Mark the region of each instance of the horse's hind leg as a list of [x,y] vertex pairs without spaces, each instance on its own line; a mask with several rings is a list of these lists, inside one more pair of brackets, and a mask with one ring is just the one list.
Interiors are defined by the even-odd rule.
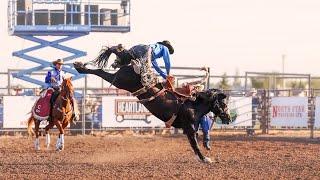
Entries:
[[40,121],[36,120],[35,121],[35,130],[36,138],[34,146],[35,144],[35,148],[37,151],[40,150],[40,144],[39,135],[39,131]]
[[189,128],[184,129],[187,136],[190,144],[198,159],[202,161],[203,162],[207,163],[211,163],[212,162],[210,158],[203,156],[199,148],[198,143],[196,138],[196,134],[193,128],[191,127],[187,127]]
[[100,77],[105,80],[111,83],[114,81],[115,75],[116,74],[112,74],[104,71],[105,70],[99,69],[90,69],[86,68],[83,64],[79,62],[75,62],[74,65],[75,69],[81,74],[93,74]]
[[54,123],[51,121],[49,121],[49,124],[45,127],[46,139],[46,148],[49,149],[50,143],[51,139],[50,141],[50,136],[49,131],[52,127],[53,129]]

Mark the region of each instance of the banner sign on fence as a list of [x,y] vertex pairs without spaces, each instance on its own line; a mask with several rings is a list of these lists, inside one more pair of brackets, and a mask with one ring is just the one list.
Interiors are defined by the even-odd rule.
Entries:
[[230,97],[228,107],[229,105],[230,114],[232,121],[231,125],[235,126],[239,126],[248,127],[253,125],[252,122],[252,97]]
[[113,127],[111,128],[119,127],[164,127],[164,122],[163,122],[154,116],[145,108],[143,104],[139,103],[137,97],[119,96],[106,96],[102,98],[102,127]]
[[307,127],[308,125],[308,101],[307,97],[273,97],[271,101],[271,108],[270,112],[271,120],[271,126],[276,126],[295,127]]
[[[27,121],[31,114],[30,113],[33,106],[35,102],[38,98],[37,96],[4,96],[3,99],[3,128],[27,128]],[[42,121],[40,128],[41,127],[45,127],[46,123],[46,121]]]
[[320,97],[316,97],[315,108],[315,120],[314,127],[316,128],[320,128]]
[[[228,106],[232,122],[231,124],[230,122],[230,126],[241,127],[249,127],[253,126],[252,117],[252,97],[229,97],[229,101]],[[217,117],[216,125],[219,126],[222,124],[221,120],[218,118]]]

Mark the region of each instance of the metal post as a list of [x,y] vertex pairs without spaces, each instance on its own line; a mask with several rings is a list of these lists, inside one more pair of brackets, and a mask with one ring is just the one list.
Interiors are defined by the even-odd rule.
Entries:
[[90,5],[91,7],[90,1],[91,0],[89,0],[88,5],[88,25],[91,26],[91,8]]
[[268,88],[267,96],[266,101],[267,99],[266,104],[266,134],[270,133],[269,132],[269,128],[270,114],[270,110],[269,112],[270,106],[270,91]]
[[262,112],[261,116],[262,134],[266,134],[267,133],[267,129],[266,131],[267,127],[266,127],[267,125],[267,115],[266,117],[267,111],[266,113],[267,109],[267,104],[266,106],[267,102],[266,104],[267,100],[267,93],[265,89],[263,90],[262,101],[262,108],[261,112]]
[[316,99],[314,97],[314,92],[312,89],[311,97],[309,93],[309,96],[311,100],[311,105],[310,120],[310,138],[313,139],[314,137],[314,131],[315,115],[315,101]]
[[85,77],[85,88],[84,86],[85,95],[87,95],[87,84],[88,86],[87,82],[88,84],[87,74]]
[[8,91],[8,95],[12,95],[11,94],[10,92],[12,91],[10,91],[11,87],[11,70],[8,69],[8,88],[7,86]]
[[86,97],[85,91],[83,88],[82,92],[83,96],[82,97],[82,135],[85,135],[85,111]]
[[286,56],[284,53],[282,56],[282,78],[283,76],[282,82],[283,80],[282,85],[282,89],[286,88],[285,87],[284,75],[285,69],[285,60]]
[[246,71],[245,76],[245,89],[244,89],[246,93],[247,89],[247,83],[248,73]]
[[206,90],[207,89],[211,88],[210,87],[210,77],[211,73],[210,70],[210,66],[208,69],[209,76],[207,80]]
[[310,91],[312,91],[311,87],[312,89],[311,84],[311,76],[309,73],[308,78],[308,92],[309,96],[313,95],[312,96],[314,95],[310,93],[313,93]]
[[64,4],[64,25],[67,25],[67,4]]
[[91,126],[91,135],[93,135],[93,125],[95,114],[94,110],[92,108],[91,114],[92,112]]
[[101,78],[101,89],[104,89],[104,79]]

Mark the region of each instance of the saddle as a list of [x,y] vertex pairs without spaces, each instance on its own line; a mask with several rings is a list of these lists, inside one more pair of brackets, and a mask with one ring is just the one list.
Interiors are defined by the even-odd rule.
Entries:
[[167,76],[167,81],[166,79],[164,87],[166,87],[166,89],[170,91],[178,98],[183,100],[188,99],[194,100],[194,96],[193,96],[196,92],[195,86],[194,86],[190,84],[186,84],[181,87],[179,87],[175,88],[173,84],[174,84],[174,77],[172,76]]
[[35,103],[32,109],[32,113],[35,119],[39,120],[40,121],[48,119],[48,118],[50,114],[50,109],[51,107],[50,100],[54,91],[54,89],[50,88],[48,88],[41,93],[39,98]]

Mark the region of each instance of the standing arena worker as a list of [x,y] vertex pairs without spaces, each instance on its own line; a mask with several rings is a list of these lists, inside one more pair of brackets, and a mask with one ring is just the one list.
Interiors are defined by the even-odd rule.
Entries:
[[[45,78],[45,82],[47,85],[46,89],[47,88],[51,88],[55,90],[54,91],[51,97],[50,102],[50,113],[48,121],[50,121],[52,116],[52,111],[53,105],[55,101],[59,95],[61,91],[61,85],[65,77],[65,73],[62,71],[62,67],[64,63],[65,62],[61,59],[58,59],[52,62],[54,69],[50,71],[48,71],[46,76]],[[74,104],[74,100],[72,103],[73,110],[73,114],[72,117],[75,117]]]
[[211,129],[213,124],[214,116],[212,112],[209,112],[209,113],[201,117],[199,121],[195,123],[195,130],[198,131],[200,126],[201,126],[203,134],[203,145],[207,150],[211,150],[210,143],[210,131]]

